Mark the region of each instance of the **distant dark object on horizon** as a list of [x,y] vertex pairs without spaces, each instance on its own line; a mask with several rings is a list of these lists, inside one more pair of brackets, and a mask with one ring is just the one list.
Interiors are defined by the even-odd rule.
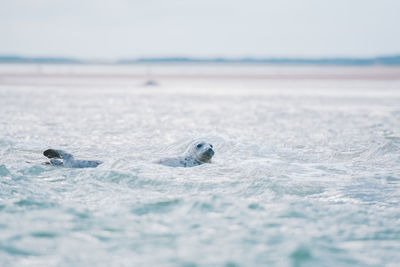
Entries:
[[148,80],[144,83],[144,86],[157,86],[160,84],[154,80],[150,79]]
[[82,60],[71,58],[47,57],[33,57],[11,56],[0,56],[0,63],[39,63],[56,64],[132,64],[155,63],[185,63],[189,64],[193,63],[224,64],[252,64],[297,65],[345,65],[349,66],[356,65],[360,66],[367,65],[400,65],[400,55],[392,56],[385,56],[369,58],[318,58],[314,59],[310,58],[238,58],[201,58],[179,57],[165,57],[147,58],[127,59],[123,59],[112,62],[99,60],[94,61],[88,60]]

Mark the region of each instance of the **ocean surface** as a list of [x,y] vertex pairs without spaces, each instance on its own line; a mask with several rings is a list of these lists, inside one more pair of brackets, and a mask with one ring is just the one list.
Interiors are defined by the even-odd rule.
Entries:
[[[252,65],[66,65],[2,64],[0,68],[0,266],[312,266],[400,266],[400,67],[307,67]],[[169,167],[154,163],[158,158],[182,154],[192,141],[203,140],[214,145],[215,155],[212,163],[189,168]],[[47,160],[41,153],[48,148],[64,149],[79,159],[96,159],[105,162],[96,168],[74,169],[42,165]]]

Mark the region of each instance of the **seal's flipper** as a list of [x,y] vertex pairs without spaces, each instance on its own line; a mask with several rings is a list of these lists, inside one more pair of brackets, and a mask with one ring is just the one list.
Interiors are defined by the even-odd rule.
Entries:
[[[43,152],[43,155],[50,159],[50,161],[48,164],[55,166],[62,166],[70,168],[81,168],[96,167],[103,162],[99,161],[83,160],[75,160],[73,156],[70,154],[62,150],[50,149],[48,149]],[[61,160],[57,159],[62,159],[62,162]]]
[[56,158],[61,159],[62,157],[60,153],[59,152],[59,151],[52,149],[48,149],[44,151],[43,154],[45,156],[48,158]]

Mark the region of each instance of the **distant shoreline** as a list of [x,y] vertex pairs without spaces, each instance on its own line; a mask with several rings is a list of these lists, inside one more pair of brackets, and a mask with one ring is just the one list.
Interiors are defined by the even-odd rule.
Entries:
[[113,61],[107,60],[87,60],[71,58],[57,57],[35,57],[13,56],[0,56],[0,63],[22,63],[45,64],[101,64],[112,65],[141,64],[165,64],[174,63],[195,64],[259,64],[282,65],[294,65],[339,66],[370,66],[374,65],[395,66],[400,66],[400,55],[365,58],[318,58],[314,59],[310,58],[230,58],[202,58],[180,57],[158,57],[150,58],[122,59]]

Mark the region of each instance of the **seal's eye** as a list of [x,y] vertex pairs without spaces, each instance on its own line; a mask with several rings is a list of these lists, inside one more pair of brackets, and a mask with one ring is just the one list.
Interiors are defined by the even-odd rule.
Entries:
[[200,148],[204,145],[203,144],[199,144],[195,147]]

